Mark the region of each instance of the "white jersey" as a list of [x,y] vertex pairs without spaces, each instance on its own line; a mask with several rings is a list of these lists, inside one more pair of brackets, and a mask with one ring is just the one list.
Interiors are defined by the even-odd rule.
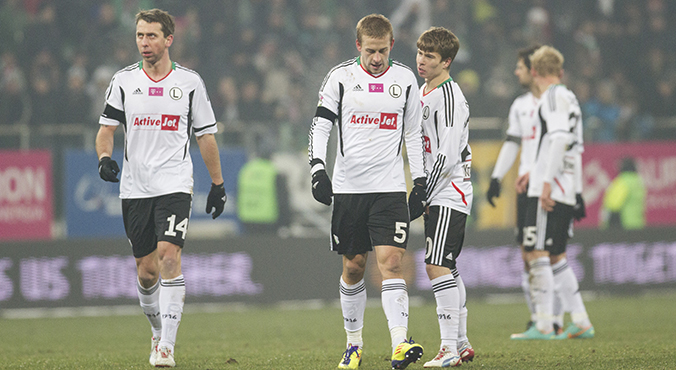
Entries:
[[387,70],[378,76],[372,75],[361,66],[359,56],[336,66],[327,75],[319,91],[319,103],[309,134],[309,158],[312,166],[316,160],[326,161],[327,144],[333,123],[337,123],[339,139],[332,179],[333,193],[365,193],[406,192],[406,186],[402,146],[405,141],[412,178],[425,177],[421,125],[421,108],[416,77],[409,68],[392,60]]
[[520,159],[518,171],[518,177],[530,171],[535,160],[538,143],[536,139],[537,126],[539,125],[539,116],[537,112],[539,101],[530,91],[515,99],[510,108],[508,120],[507,139],[520,143],[521,147]]
[[[554,201],[575,206],[578,187],[576,183],[579,172],[579,162],[578,158],[583,150],[581,141],[582,133],[581,111],[578,101],[573,92],[562,85],[552,85],[541,95],[539,112],[540,124],[537,128],[537,140],[539,144],[536,156],[536,161],[530,175],[528,197],[540,197],[548,166],[553,165],[551,169],[554,175],[551,185],[552,190],[551,197]],[[562,158],[550,158],[550,145],[554,137],[563,138],[566,144],[565,151]]]
[[469,105],[457,83],[450,78],[426,94],[425,93],[426,83],[420,88],[423,107],[423,127],[426,171],[429,175],[427,183],[428,204],[433,205],[446,206],[466,214],[470,214],[473,197],[472,183],[470,179],[472,158],[471,149],[468,143],[469,131]]
[[142,61],[117,72],[113,77],[106,93],[106,107],[98,123],[105,125],[123,125],[125,134],[124,160],[120,180],[120,198],[145,198],[179,192],[192,194],[193,182],[193,169],[189,148],[192,131],[199,136],[204,134],[217,132],[214,114],[203,81],[196,72],[174,63],[170,72],[166,77],[158,81],[153,81],[142,68]]

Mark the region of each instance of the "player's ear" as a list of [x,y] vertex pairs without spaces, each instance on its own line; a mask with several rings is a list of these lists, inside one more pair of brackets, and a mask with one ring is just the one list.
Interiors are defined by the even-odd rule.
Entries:
[[174,37],[173,35],[169,35],[169,37],[168,35],[165,42],[165,46],[167,47],[171,46],[171,45],[173,42]]
[[356,47],[359,52],[363,51],[361,50],[362,48],[360,43],[358,39],[356,39]]
[[392,38],[390,48],[391,50],[393,48],[394,42],[395,41],[394,38]]

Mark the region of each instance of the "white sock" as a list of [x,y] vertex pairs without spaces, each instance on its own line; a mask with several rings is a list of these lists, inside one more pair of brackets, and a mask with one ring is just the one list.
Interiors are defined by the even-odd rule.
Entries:
[[404,279],[388,279],[382,281],[382,288],[381,297],[383,310],[387,319],[391,337],[393,352],[397,345],[407,339],[406,337],[408,324],[409,306],[408,296],[406,284]]
[[467,331],[467,321],[468,311],[466,305],[466,289],[463,280],[459,274],[457,269],[451,270],[458,288],[459,296],[459,314],[458,337],[458,344],[468,342]]
[[341,276],[340,283],[340,299],[341,307],[344,319],[344,326],[347,336],[347,344],[363,347],[362,333],[367,296],[365,288],[365,284],[363,279],[356,284],[352,285],[348,285]]
[[160,338],[162,330],[162,324],[161,320],[159,299],[160,291],[160,283],[159,278],[154,286],[147,288],[142,287],[137,278],[137,292],[141,308],[151,324],[151,328],[154,338]]
[[460,301],[459,292],[455,280],[451,274],[447,274],[431,280],[432,287],[437,305],[436,311],[437,311],[441,340],[441,347],[449,347],[452,353],[457,354],[457,345],[459,321]]
[[572,322],[581,327],[587,327],[591,325],[586,309],[579,291],[579,287],[577,279],[572,269],[567,263],[567,259],[563,259],[553,266],[555,285],[560,296],[564,307],[570,313]]
[[537,318],[536,326],[538,330],[544,333],[550,332],[553,328],[552,322],[554,285],[552,268],[548,257],[541,257],[529,262],[530,266],[531,282],[530,280],[531,296],[535,306]]
[[168,347],[173,353],[176,340],[177,332],[181,320],[185,296],[185,284],[183,274],[173,279],[161,279],[161,286],[159,298],[160,307],[162,315],[162,332],[159,347]]
[[[553,306],[552,304],[553,309],[552,313],[553,313],[552,319],[554,324],[558,326],[559,328],[563,328],[564,315],[565,313],[562,301],[560,296],[557,292],[556,287],[553,297]],[[556,274],[555,279],[556,281]]]
[[522,278],[521,285],[526,303],[530,312],[530,320],[534,323],[536,320],[536,314],[535,309],[530,293],[530,285],[529,281],[530,275],[528,271],[524,270],[522,273]]

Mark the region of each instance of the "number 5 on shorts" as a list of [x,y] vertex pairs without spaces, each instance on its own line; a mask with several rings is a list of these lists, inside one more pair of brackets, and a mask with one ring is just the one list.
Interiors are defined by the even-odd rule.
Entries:
[[406,240],[407,232],[406,234],[407,223],[405,222],[395,222],[395,235],[393,239],[396,243],[404,243]]
[[537,237],[537,227],[535,226],[527,226],[523,228],[524,233],[523,238],[523,246],[526,247],[533,247],[536,245]]

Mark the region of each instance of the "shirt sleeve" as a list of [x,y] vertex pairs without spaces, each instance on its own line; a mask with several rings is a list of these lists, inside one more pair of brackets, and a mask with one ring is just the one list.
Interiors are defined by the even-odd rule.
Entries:
[[405,141],[409,165],[412,178],[415,179],[422,177],[427,177],[424,167],[424,141],[422,129],[422,106],[420,98],[420,92],[417,85],[417,81],[413,80],[407,89],[407,98],[405,116],[404,115]]
[[99,124],[103,125],[116,126],[127,121],[124,110],[124,105],[123,98],[124,94],[121,86],[119,83],[119,75],[117,74],[113,76],[113,77],[106,91],[105,96],[106,96],[104,110],[99,120]]
[[521,138],[523,135],[519,122],[518,111],[517,107],[519,98],[517,98],[510,107],[508,118],[508,127],[506,133],[509,138],[511,136]]
[[576,153],[575,156],[575,188],[576,194],[581,194],[583,191],[583,173],[584,175],[582,164],[582,156],[580,153]]
[[428,198],[431,199],[442,189],[446,188],[452,180],[452,175],[456,167],[462,165],[464,161],[471,158],[471,153],[467,145],[468,139],[469,109],[466,100],[456,102],[454,107],[449,105],[447,99],[442,99],[443,103],[441,107],[442,111],[438,111],[437,115],[441,118],[438,128],[439,134],[439,149],[428,184]]
[[217,133],[216,121],[212,106],[203,80],[199,78],[198,84],[191,94],[193,94],[191,101],[192,103],[192,119],[194,131],[196,136],[201,136],[205,134],[213,134]]
[[319,99],[314,117],[310,128],[308,152],[309,160],[313,172],[322,168],[314,166],[319,161],[326,163],[326,158],[328,141],[330,136],[332,126],[337,118],[339,109],[341,90],[342,85],[338,77],[339,71],[333,70],[327,74],[318,94]]
[[554,87],[544,103],[542,108],[546,110],[547,131],[550,133],[561,131],[569,133],[571,128],[569,120],[570,120],[569,116],[571,112],[570,102],[563,93],[564,90],[560,87]]
[[508,140],[503,143],[497,159],[495,165],[494,169],[492,173],[491,178],[496,178],[501,181],[506,174],[512,166],[518,155],[519,145],[512,141]]

